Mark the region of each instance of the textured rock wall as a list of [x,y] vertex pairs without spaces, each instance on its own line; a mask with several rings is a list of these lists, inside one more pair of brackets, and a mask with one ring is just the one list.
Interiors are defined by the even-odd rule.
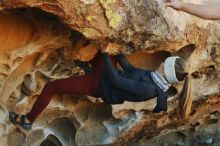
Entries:
[[[219,49],[220,25],[216,22],[202,20],[184,13],[164,8],[161,0],[75,0],[49,0],[45,1],[37,0],[6,0],[1,2],[0,23],[0,99],[1,103],[0,138],[1,144],[5,146],[56,145],[101,145],[105,144],[120,145],[170,145],[175,144],[186,145],[211,143],[215,145],[219,144],[218,120],[219,116],[220,67],[220,53]],[[29,110],[45,84],[52,80],[85,74],[83,70],[74,64],[75,59],[90,61],[97,52],[98,44],[102,41],[112,42],[109,46],[112,54],[122,53],[127,54],[130,61],[136,66],[147,69],[156,69],[165,58],[171,55],[179,55],[187,61],[187,70],[195,76],[192,81],[193,93],[193,104],[189,120],[184,122],[178,118],[178,95],[170,99],[168,112],[157,114],[150,112],[155,105],[155,100],[139,103],[126,103],[112,106],[104,104],[99,100],[90,97],[71,95],[55,95],[52,101],[48,107],[37,120],[31,132],[23,131],[8,122],[8,111],[15,111],[21,113],[25,113]],[[197,1],[197,3],[204,3],[210,1]],[[176,141],[167,139],[172,136]],[[176,87],[181,90],[182,84]]]

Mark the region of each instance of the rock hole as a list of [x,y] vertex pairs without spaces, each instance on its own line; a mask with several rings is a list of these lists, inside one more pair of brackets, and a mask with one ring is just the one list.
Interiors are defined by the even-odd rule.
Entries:
[[212,47],[211,50],[210,55],[212,58],[216,58],[217,56],[217,51],[216,47]]
[[13,62],[13,64],[18,64],[22,61],[22,57],[17,57]]
[[44,19],[52,21],[59,21],[59,18],[56,16],[52,14],[41,10],[42,9],[34,8],[22,8],[23,12],[21,13],[34,13],[36,18],[40,19]]
[[215,80],[218,75],[218,73],[215,66],[213,65],[209,65],[211,66],[206,67],[205,72],[206,76],[211,79]]
[[32,76],[30,75],[32,74],[27,74],[24,78],[24,80],[22,84],[21,85],[21,92],[25,94],[26,95],[32,95],[32,94],[36,89],[36,87],[37,89],[36,84]]
[[76,129],[74,125],[70,119],[66,118],[59,118],[54,120],[49,124],[48,124],[47,128],[51,131],[53,131],[53,134],[56,135],[63,145],[67,145],[76,146],[75,139],[75,135],[77,130]]
[[201,79],[202,77],[202,73],[198,71],[196,71],[191,74],[194,79]]
[[59,139],[55,136],[54,135],[51,135],[47,136],[46,140],[45,140],[39,145],[42,146],[63,146]]
[[6,80],[5,79],[9,76],[7,74],[1,73],[0,74],[0,81]]
[[1,68],[1,72],[7,73],[11,68],[8,64],[3,64],[0,66]]

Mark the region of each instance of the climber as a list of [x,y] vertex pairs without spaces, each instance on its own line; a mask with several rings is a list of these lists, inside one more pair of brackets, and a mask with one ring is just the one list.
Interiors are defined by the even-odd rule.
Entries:
[[[104,103],[111,104],[121,104],[125,101],[136,102],[146,101],[151,99],[157,96],[157,102],[153,112],[158,113],[162,111],[167,111],[167,104],[168,92],[172,86],[173,83],[177,83],[185,79],[184,89],[183,87],[182,91],[183,93],[188,92],[187,80],[189,75],[185,71],[185,66],[184,61],[177,56],[173,57],[168,57],[165,62],[161,64],[157,71],[142,70],[131,65],[123,55],[118,55],[114,57],[109,55],[109,48],[105,45],[100,45],[100,50],[91,62],[93,66],[93,71],[87,74],[80,76],[75,76],[65,79],[61,79],[49,82],[44,87],[41,93],[35,102],[30,112],[26,115],[20,115],[13,112],[9,112],[9,118],[12,123],[18,125],[27,130],[29,130],[32,128],[32,124],[41,112],[46,108],[54,94],[80,94],[87,95],[95,97],[101,97]],[[117,61],[123,69],[116,69]]]
[[220,20],[220,2],[215,2],[211,4],[203,5],[194,4],[181,2],[178,0],[164,0],[166,6],[174,9],[179,11],[183,11],[187,13],[191,14],[204,19],[211,20]]

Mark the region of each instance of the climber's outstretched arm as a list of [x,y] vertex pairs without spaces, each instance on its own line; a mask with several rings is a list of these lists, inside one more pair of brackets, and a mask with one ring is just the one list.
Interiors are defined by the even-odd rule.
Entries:
[[215,2],[211,4],[203,5],[194,4],[190,3],[185,3],[181,2],[178,0],[164,0],[166,6],[180,11],[184,11],[185,12],[196,16],[204,19],[211,20],[220,20],[220,2]]
[[125,71],[129,73],[131,73],[135,68],[127,59],[124,55],[116,55],[115,57],[117,61],[118,61],[120,65],[123,69]]

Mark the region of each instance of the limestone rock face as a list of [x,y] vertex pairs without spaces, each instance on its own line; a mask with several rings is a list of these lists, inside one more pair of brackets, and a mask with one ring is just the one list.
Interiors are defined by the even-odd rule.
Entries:
[[[219,145],[220,141],[219,125],[220,101],[219,95],[220,89],[220,25],[218,21],[206,21],[168,8],[164,8],[162,0],[38,0],[5,0],[0,2],[0,104],[0,141],[2,146],[67,146],[102,145],[106,144],[117,145],[198,145],[204,144]],[[189,116],[186,121],[180,120],[178,112],[178,95],[182,88],[182,84],[175,86],[179,91],[177,95],[169,99],[169,108],[167,112],[156,114],[151,112],[155,105],[155,100],[138,103],[132,103],[126,102],[120,105],[107,105],[98,99],[81,95],[55,95],[49,105],[33,125],[33,130],[29,132],[20,129],[9,122],[8,111],[15,111],[21,114],[26,114],[30,109],[46,83],[53,80],[82,75],[86,72],[75,64],[74,60],[90,61],[98,51],[98,47],[101,42],[109,42],[110,52],[114,54],[122,53],[126,54],[133,65],[146,69],[155,70],[169,55],[179,55],[186,61],[188,73],[192,74],[192,107],[190,107]],[[195,3],[205,3],[209,0],[196,0]]]

